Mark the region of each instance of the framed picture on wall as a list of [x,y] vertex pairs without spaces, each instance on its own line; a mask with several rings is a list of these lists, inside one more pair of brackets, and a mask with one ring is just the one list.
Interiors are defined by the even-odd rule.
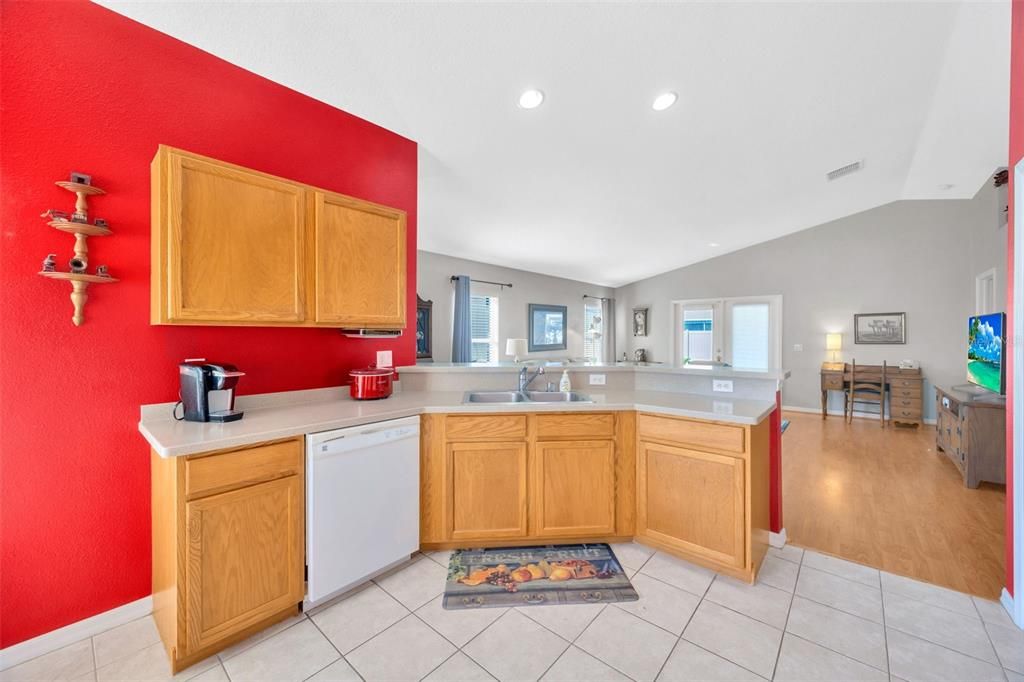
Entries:
[[649,320],[649,308],[644,307],[642,308],[633,308],[633,336],[648,336]]
[[529,352],[556,350],[565,350],[567,346],[566,336],[567,322],[567,306],[536,304],[530,303],[528,307],[529,326],[528,347]]
[[416,328],[416,355],[417,359],[432,359],[432,301],[425,301],[417,295]]
[[906,344],[906,314],[902,312],[882,313],[854,314],[854,344]]

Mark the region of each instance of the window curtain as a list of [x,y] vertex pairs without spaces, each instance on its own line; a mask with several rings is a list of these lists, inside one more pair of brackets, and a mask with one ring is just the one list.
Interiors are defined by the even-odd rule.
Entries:
[[615,307],[614,299],[602,299],[601,306],[603,325],[603,331],[601,339],[601,362],[614,363],[616,360],[616,344]]
[[470,290],[471,280],[469,276],[459,275],[455,277],[452,340],[452,362],[463,363],[471,362],[471,349],[472,345],[471,328],[471,301]]

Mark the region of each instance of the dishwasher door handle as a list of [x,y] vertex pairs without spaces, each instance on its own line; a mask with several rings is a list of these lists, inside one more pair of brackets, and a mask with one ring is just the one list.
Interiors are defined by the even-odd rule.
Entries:
[[318,443],[314,446],[313,457],[322,458],[390,442],[394,442],[419,436],[419,429],[416,425],[411,427],[385,428],[338,436]]

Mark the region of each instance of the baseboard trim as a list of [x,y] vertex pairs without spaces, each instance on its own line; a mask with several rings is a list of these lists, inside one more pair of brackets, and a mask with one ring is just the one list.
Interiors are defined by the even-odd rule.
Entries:
[[152,596],[148,596],[87,618],[0,650],[0,671],[7,669],[74,643],[145,616],[152,613]]
[[1000,598],[1000,602],[1017,626],[1023,630],[1024,630],[1024,622],[1017,622],[1016,617],[1014,597],[1010,595],[1006,588],[1004,587],[1001,592]]
[[787,538],[786,529],[782,528],[778,533],[772,532],[769,533],[769,545],[772,547],[782,549],[787,543]]
[[[789,411],[814,414],[821,414],[820,408],[813,408],[798,406],[791,406],[783,405],[782,408],[785,411]],[[862,418],[878,420],[878,413],[867,413],[859,411],[854,411],[853,416],[857,418]],[[828,410],[827,415],[843,417],[843,412],[839,410]],[[926,425],[932,425],[936,424],[936,419],[930,418],[924,418],[923,421]]]

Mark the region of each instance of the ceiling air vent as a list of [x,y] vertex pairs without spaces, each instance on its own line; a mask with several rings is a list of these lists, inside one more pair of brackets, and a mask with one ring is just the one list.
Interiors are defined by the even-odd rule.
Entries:
[[828,181],[833,181],[862,169],[863,165],[863,161],[856,161],[833,170],[827,173],[826,176]]

